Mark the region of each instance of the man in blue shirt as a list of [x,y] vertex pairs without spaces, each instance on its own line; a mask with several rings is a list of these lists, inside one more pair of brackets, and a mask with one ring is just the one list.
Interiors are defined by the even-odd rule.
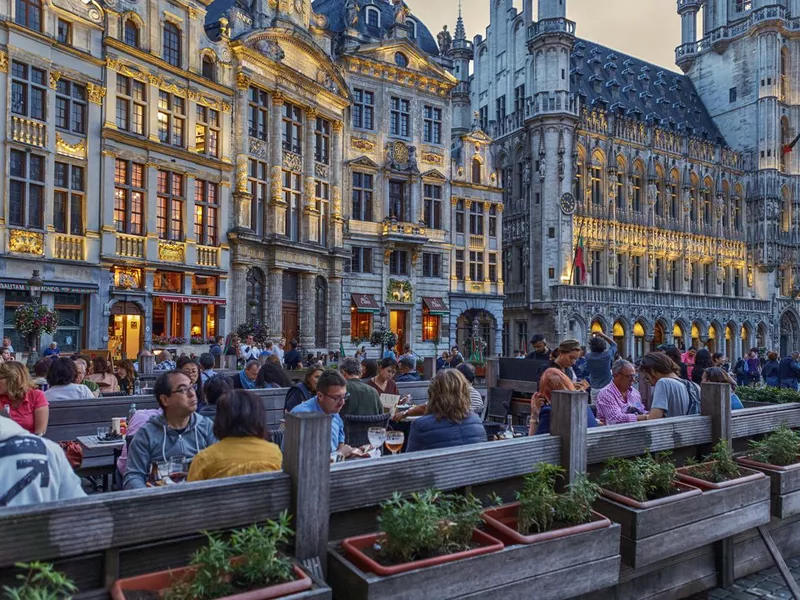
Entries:
[[332,416],[331,429],[331,453],[339,452],[346,458],[351,454],[352,448],[345,444],[344,423],[339,413],[349,396],[347,392],[347,382],[339,372],[327,370],[320,376],[316,387],[317,391],[316,395],[295,407],[291,412],[295,413],[306,412],[319,412]]

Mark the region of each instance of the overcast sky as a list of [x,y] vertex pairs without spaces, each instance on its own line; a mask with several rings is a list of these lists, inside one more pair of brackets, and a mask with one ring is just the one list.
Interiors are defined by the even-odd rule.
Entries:
[[[674,70],[674,49],[680,42],[680,21],[674,0],[567,0],[568,18],[577,22],[577,35],[620,51]],[[458,0],[405,0],[413,13],[427,25],[435,37],[445,23],[453,30],[457,16]],[[463,0],[463,14],[468,38],[472,39],[476,34],[485,35],[485,28],[488,24],[490,0]],[[515,6],[521,7],[522,0],[515,0]]]

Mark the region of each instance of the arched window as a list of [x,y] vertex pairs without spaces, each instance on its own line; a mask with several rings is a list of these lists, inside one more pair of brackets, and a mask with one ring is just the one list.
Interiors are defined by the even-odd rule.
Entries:
[[264,313],[264,300],[265,278],[263,271],[255,266],[248,271],[246,280],[247,286],[246,298],[247,310],[247,319],[253,318],[258,321],[262,321]]
[[669,216],[675,219],[678,219],[680,214],[680,202],[678,190],[679,190],[679,175],[677,171],[673,170],[668,185],[669,203],[670,209]]
[[416,39],[417,37],[417,24],[415,20],[411,19],[407,19],[407,25],[409,29],[409,35],[412,39]]
[[593,205],[602,205],[604,200],[603,179],[602,166],[600,156],[594,156],[590,170],[590,186],[592,202]]
[[202,59],[202,76],[212,81],[215,81],[215,63],[212,57],[206,54]]
[[481,164],[479,159],[475,158],[472,162],[472,183],[480,184],[482,179],[481,170]]
[[780,102],[788,102],[790,78],[789,80],[791,62],[788,48],[784,47],[781,52],[781,69],[780,92]]
[[42,27],[42,5],[41,0],[16,0],[15,21],[18,24],[37,31],[41,31]]
[[634,171],[632,185],[632,207],[634,212],[641,212],[642,206],[642,196],[643,174],[643,168],[641,163],[637,162],[634,167]]
[[378,9],[374,7],[367,7],[366,12],[366,20],[367,26],[376,28],[380,27],[380,13]]
[[167,21],[164,26],[163,33],[163,57],[166,62],[174,66],[181,66],[181,32],[177,25]]
[[124,26],[124,43],[130,46],[138,48],[139,46],[139,27],[133,19],[126,19]]
[[327,326],[328,288],[326,280],[320,276],[316,276],[315,301],[316,308],[315,319],[315,330],[316,346],[323,348],[327,346]]

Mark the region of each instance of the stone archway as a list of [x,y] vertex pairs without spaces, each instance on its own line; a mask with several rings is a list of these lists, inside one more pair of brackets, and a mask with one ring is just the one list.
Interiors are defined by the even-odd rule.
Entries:
[[787,356],[797,349],[800,344],[800,323],[796,313],[792,310],[787,310],[782,315],[780,319],[780,352],[781,356]]
[[619,353],[624,358],[631,356],[631,351],[628,345],[630,338],[630,331],[628,325],[622,318],[618,318],[614,323],[612,329],[612,337],[617,344]]

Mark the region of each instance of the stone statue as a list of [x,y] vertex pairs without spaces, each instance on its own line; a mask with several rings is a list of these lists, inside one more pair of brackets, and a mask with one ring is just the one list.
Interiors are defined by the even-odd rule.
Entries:
[[480,115],[478,111],[475,111],[473,114],[472,127],[472,131],[476,131],[480,130]]
[[285,57],[285,53],[276,40],[260,40],[256,45],[256,49],[268,58],[278,62],[280,61]]
[[546,162],[543,158],[539,162],[539,175],[540,181],[544,182],[546,175]]
[[357,26],[359,19],[359,14],[360,8],[356,0],[346,0],[345,3],[346,25],[350,28],[354,28]]
[[437,35],[437,39],[440,51],[441,54],[445,56],[449,55],[452,47],[452,37],[450,33],[447,29],[447,25],[444,25],[442,31]]
[[565,176],[565,162],[564,160],[563,155],[559,157],[558,166],[558,170],[559,180],[563,180]]
[[526,187],[530,187],[532,180],[532,172],[530,160],[526,159],[524,163],[523,170],[523,181]]
[[407,6],[403,0],[392,0],[394,7],[394,20],[395,24],[405,25],[407,17],[410,11]]

